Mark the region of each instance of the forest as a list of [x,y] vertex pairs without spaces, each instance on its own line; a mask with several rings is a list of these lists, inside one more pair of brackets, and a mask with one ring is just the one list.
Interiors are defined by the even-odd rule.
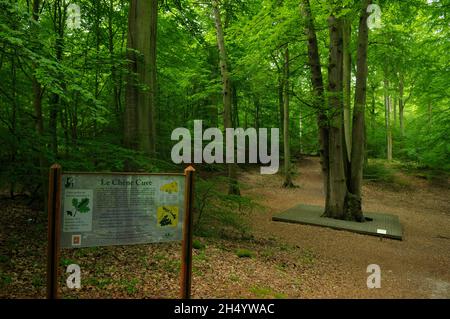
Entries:
[[[309,297],[450,298],[449,248],[450,230],[449,178],[450,170],[450,63],[450,0],[202,0],[0,0],[0,291],[0,298],[45,297],[45,261],[49,168],[56,162],[69,172],[120,172],[181,173],[190,163],[195,167],[193,297],[294,298]],[[86,272],[82,290],[61,289],[66,298],[143,298],[176,297],[180,262],[177,242],[151,245],[62,250],[61,268],[78,262]],[[266,128],[270,141],[265,150],[272,160],[279,155],[279,171],[261,175],[262,167],[272,165],[250,154],[257,149],[244,150],[245,163],[198,160],[193,146],[185,149],[188,160],[174,161],[174,150],[178,141],[173,131],[185,127],[192,137],[200,119],[204,130],[217,128],[215,136],[232,128],[258,136]],[[272,222],[273,215],[299,204],[320,205],[322,217],[363,224],[372,221],[365,213],[375,211],[399,216],[404,237],[401,242],[307,225]],[[367,264],[381,263],[389,255],[382,289],[368,290],[365,286]],[[225,269],[219,279],[223,288],[215,290],[208,285],[213,279],[215,266]],[[358,285],[334,270],[333,261],[362,283]],[[215,155],[224,154],[224,145],[215,146]],[[351,255],[351,247],[360,252],[359,257]]]

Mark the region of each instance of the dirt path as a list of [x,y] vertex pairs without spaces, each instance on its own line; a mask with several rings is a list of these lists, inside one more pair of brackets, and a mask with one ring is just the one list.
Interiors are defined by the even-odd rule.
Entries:
[[[403,177],[412,187],[397,191],[373,183],[365,185],[363,191],[363,210],[390,213],[399,216],[404,232],[404,240],[400,241],[385,239],[381,241],[375,237],[328,229],[320,227],[276,222],[271,221],[272,215],[301,203],[316,205],[323,205],[322,181],[320,174],[320,166],[317,158],[308,158],[301,161],[297,166],[299,173],[294,180],[299,189],[281,189],[282,176],[261,175],[256,171],[242,173],[241,179],[249,186],[244,192],[268,209],[254,214],[254,230],[258,237],[275,237],[282,242],[293,244],[310,250],[315,253],[320,261],[315,267],[318,274],[305,297],[377,298],[450,298],[450,192],[446,189],[429,185],[427,181],[408,176]],[[367,276],[366,269],[369,264],[377,264],[381,267],[382,289],[368,289],[366,285]]]

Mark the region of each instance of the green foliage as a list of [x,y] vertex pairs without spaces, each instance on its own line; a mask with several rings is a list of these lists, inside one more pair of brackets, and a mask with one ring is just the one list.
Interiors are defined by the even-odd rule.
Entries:
[[181,271],[180,270],[181,263],[179,259],[170,259],[166,258],[165,260],[164,258],[164,262],[162,266],[162,267],[165,271],[169,273],[173,273],[177,274]]
[[[406,134],[405,146],[400,154],[401,157],[410,161],[415,161],[425,167],[430,168],[437,169],[450,172],[450,138],[448,133],[450,129],[450,114],[446,108],[438,106],[431,110],[431,114],[422,114],[422,116],[412,121],[411,125],[412,129]],[[450,102],[447,98],[445,104]]]
[[394,170],[386,166],[384,162],[379,160],[370,160],[368,166],[367,164],[364,168],[364,179],[372,181],[376,181],[381,182],[390,183],[394,182]]
[[[84,280],[83,281],[84,284],[98,287],[101,289],[103,289],[114,282],[113,281],[111,278],[99,278],[91,277]],[[133,288],[133,285],[130,285],[130,290],[134,289]],[[127,285],[127,289],[128,291],[128,287]]]
[[313,265],[316,259],[314,252],[308,249],[304,249],[306,250],[302,251],[300,259],[299,258],[300,263],[304,264],[305,265]]
[[10,261],[10,257],[9,257],[5,255],[0,255],[0,263],[5,263],[5,264],[9,262]]
[[12,280],[11,276],[7,274],[0,271],[0,287],[4,287],[8,285],[12,282]]
[[77,264],[77,262],[76,261],[69,258],[61,258],[60,262],[61,266],[66,267],[72,264]]
[[252,258],[254,254],[253,252],[247,249],[243,248],[236,250],[236,255],[240,258]]
[[44,287],[45,283],[45,282],[44,278],[40,275],[34,275],[32,279],[32,286],[35,288],[39,288]]
[[[442,1],[425,2],[417,0],[408,4],[401,2],[386,3],[381,5],[383,28],[370,33],[370,41],[374,44],[369,49],[369,77],[368,106],[369,112],[367,120],[369,124],[367,145],[369,157],[386,158],[386,130],[384,102],[383,79],[388,81],[387,93],[397,108],[391,110],[390,117],[393,139],[393,157],[405,161],[414,161],[423,166],[434,169],[449,170],[450,166],[448,145],[449,141],[448,137],[449,121],[448,107],[450,90],[447,84],[449,75],[445,60],[449,47],[448,41],[444,40],[449,36],[448,15],[444,14],[444,10]],[[399,114],[400,81],[403,77],[404,83],[403,101],[404,107],[404,132],[401,131]]]
[[194,239],[193,242],[193,248],[197,250],[201,250],[205,248],[205,244],[203,244],[200,240],[196,239]]
[[287,294],[276,292],[270,287],[260,286],[258,285],[250,288],[250,292],[254,294],[256,298],[261,298],[265,299],[267,298],[284,299],[288,298]]
[[127,294],[132,295],[134,295],[138,290],[139,279],[134,278],[130,280],[122,280],[121,283],[122,286],[127,293]]
[[[159,5],[157,36],[157,99],[156,103],[157,153],[152,157],[124,146],[124,117],[126,86],[129,75],[127,53],[127,37],[128,1],[78,1],[82,15],[81,29],[68,29],[57,9],[57,1],[41,3],[38,22],[33,19],[31,1],[19,0],[0,0],[0,143],[0,188],[12,194],[24,194],[37,199],[43,207],[48,167],[56,161],[70,171],[113,171],[180,172],[183,168],[170,162],[171,132],[176,127],[192,128],[194,119],[202,119],[205,127],[223,127],[223,113],[221,79],[214,24],[209,3],[199,4],[193,1],[164,1]],[[450,172],[449,113],[448,109],[450,92],[448,84],[449,20],[444,1],[411,0],[407,3],[400,1],[380,1],[383,28],[369,31],[367,104],[366,108],[367,154],[369,158],[386,158],[386,135],[384,95],[384,79],[389,83],[386,92],[397,105],[396,116],[390,111],[394,159],[416,163],[423,168]],[[300,154],[318,154],[317,110],[310,80],[310,71],[304,34],[304,20],[300,13],[298,1],[253,0],[220,2],[233,89],[233,120],[235,127],[281,127],[280,98],[284,67],[283,50],[288,43],[290,54],[290,128],[291,152],[294,157]],[[245,214],[253,205],[247,198],[224,195],[216,184],[223,186],[227,181],[213,178],[200,180],[196,186],[196,232],[203,235],[228,234],[227,227],[243,235],[246,231]],[[336,3],[312,0],[311,7],[316,27],[324,79],[326,79],[329,38],[327,19],[330,13],[344,17],[352,23],[352,39],[350,46],[352,61],[356,61],[356,39],[360,2],[347,0]],[[43,132],[38,131],[33,80],[39,83]],[[400,78],[404,79],[404,132],[400,129],[399,116]],[[200,169],[213,175],[226,172],[224,166],[204,164]],[[374,175],[378,179],[390,179],[379,167],[367,167],[366,176]],[[88,207],[82,205],[80,213]]]
[[221,190],[225,189],[228,181],[226,178],[218,177],[206,180],[198,179],[195,186],[195,201],[194,228],[195,232],[198,236],[219,237],[231,237],[235,236],[243,238],[247,236],[249,228],[247,217],[248,213],[257,206],[250,198],[244,196],[228,195]]

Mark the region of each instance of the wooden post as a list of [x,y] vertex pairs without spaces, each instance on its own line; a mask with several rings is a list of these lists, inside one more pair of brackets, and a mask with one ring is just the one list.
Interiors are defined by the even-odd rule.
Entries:
[[47,259],[47,299],[58,299],[58,268],[59,264],[60,234],[61,203],[61,181],[62,169],[59,164],[53,164],[50,169],[49,176],[48,207],[48,236]]
[[192,227],[193,217],[194,184],[194,174],[195,170],[191,165],[185,169],[185,207],[184,209],[185,211],[183,233],[182,252],[181,275],[181,299],[189,299],[191,292],[192,259],[192,241],[193,231]]

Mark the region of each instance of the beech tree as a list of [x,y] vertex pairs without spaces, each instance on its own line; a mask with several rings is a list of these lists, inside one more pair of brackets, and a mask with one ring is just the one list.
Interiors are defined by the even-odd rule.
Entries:
[[345,18],[338,16],[342,8],[336,7],[328,19],[330,41],[328,67],[328,86],[327,90],[328,98],[328,112],[323,110],[323,87],[319,53],[309,1],[304,0],[302,4],[302,12],[305,19],[305,30],[308,41],[308,51],[312,85],[315,93],[318,112],[318,124],[320,131],[321,162],[324,181],[325,201],[324,216],[341,219],[364,221],[361,205],[361,193],[363,173],[365,137],[365,112],[367,77],[367,48],[368,44],[367,7],[371,2],[367,0],[363,0],[361,4],[357,46],[356,80],[351,142],[350,143],[349,113],[350,85],[349,55],[348,50],[350,31]]
[[289,77],[289,44],[286,44],[284,55],[284,68],[283,101],[283,135],[284,157],[284,180],[283,187],[288,188],[293,187],[291,165],[290,144],[290,140],[289,129],[290,125],[289,120],[290,120],[289,107],[289,92],[290,88]]
[[[223,95],[223,112],[224,128],[233,128],[232,115],[232,107],[231,80],[229,74],[229,69],[227,52],[226,50],[220,10],[217,0],[212,0],[212,4],[217,40],[217,44],[219,52],[220,62],[220,67],[222,79]],[[228,193],[230,194],[239,195],[240,191],[237,183],[236,166],[233,162],[227,165],[228,169],[229,186]]]
[[[194,120],[202,119],[205,127],[280,128],[280,155],[286,162],[279,174],[279,186],[302,183],[303,174],[296,174],[300,162],[307,156],[320,156],[325,216],[363,221],[361,182],[374,167],[372,159],[392,159],[428,169],[448,170],[449,91],[447,66],[449,27],[445,1],[378,1],[382,14],[382,28],[368,31],[365,23],[368,1],[340,1],[331,3],[317,0],[210,1],[203,4],[192,0],[175,1],[109,0],[50,1],[0,0],[0,135],[3,148],[0,152],[0,180],[12,197],[24,192],[42,199],[45,195],[48,164],[58,161],[68,170],[119,171],[131,169],[151,171],[175,169],[171,160],[171,133],[177,126],[192,129]],[[199,164],[198,168],[213,171],[227,176],[226,191],[238,195],[237,171],[249,167],[241,164]],[[73,30],[67,22],[69,4],[80,6],[81,17],[78,29]],[[23,186],[23,175],[29,175],[30,183]]]
[[141,1],[137,0],[130,0],[130,4],[128,16],[128,31],[127,44],[128,72],[126,92],[125,107],[124,137],[125,145],[133,149],[142,151],[151,155],[155,155],[156,151],[156,95],[157,91],[156,74],[156,48],[158,5],[158,0]]

